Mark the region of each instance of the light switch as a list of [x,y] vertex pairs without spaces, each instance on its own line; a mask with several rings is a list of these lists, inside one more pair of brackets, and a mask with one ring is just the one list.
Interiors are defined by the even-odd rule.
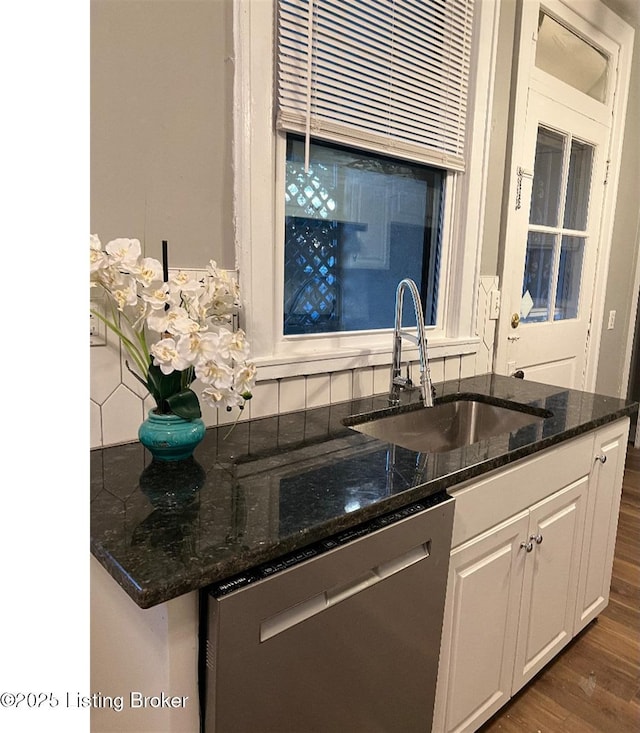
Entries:
[[608,323],[608,327],[607,325],[608,330],[610,330],[614,329],[615,324],[616,310],[610,310],[609,312]]

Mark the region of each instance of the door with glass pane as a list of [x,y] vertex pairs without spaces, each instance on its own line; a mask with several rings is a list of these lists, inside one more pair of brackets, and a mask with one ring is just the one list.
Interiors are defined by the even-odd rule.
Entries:
[[525,134],[525,143],[517,173],[518,183],[512,232],[516,240],[507,243],[510,276],[503,284],[503,316],[509,319],[509,325],[501,328],[499,350],[510,374],[521,368],[529,379],[581,389],[583,382],[599,242],[601,212],[606,172],[607,126],[530,89]]

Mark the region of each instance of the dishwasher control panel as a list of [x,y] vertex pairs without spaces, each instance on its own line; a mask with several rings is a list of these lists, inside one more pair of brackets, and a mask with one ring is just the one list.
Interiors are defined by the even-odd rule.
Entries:
[[221,598],[239,589],[267,578],[273,575],[365,536],[389,526],[397,522],[436,506],[446,501],[452,501],[451,497],[445,492],[440,492],[394,511],[380,516],[351,528],[344,530],[329,537],[284,555],[274,560],[268,561],[241,573],[209,586],[208,591],[215,598]]

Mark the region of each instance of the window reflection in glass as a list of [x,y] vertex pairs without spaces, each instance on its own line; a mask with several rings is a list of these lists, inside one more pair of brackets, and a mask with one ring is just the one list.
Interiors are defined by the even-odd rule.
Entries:
[[593,146],[574,139],[571,143],[571,147],[564,218],[564,228],[585,231],[587,226],[587,218],[593,156]]
[[565,138],[562,134],[539,126],[536,145],[534,175],[529,219],[530,223],[536,225],[557,226],[559,219],[559,213]]
[[551,299],[551,291],[553,271],[554,251],[554,245],[555,235],[537,232],[529,232],[527,244],[523,290],[523,296],[528,293],[534,305],[528,314],[522,314],[522,321],[528,323],[547,321],[549,317],[549,306]]
[[554,320],[577,318],[585,238],[581,237],[564,235],[562,239],[559,267],[557,292],[556,297],[556,305],[554,313]]
[[[421,293],[427,325],[435,325],[439,283],[442,211],[446,173],[439,169],[318,142],[311,144],[309,170],[304,170],[304,141],[294,136],[288,136],[285,192],[284,335],[393,328],[395,292],[398,282],[407,276],[415,280]],[[412,318],[410,299],[405,299],[406,323]]]

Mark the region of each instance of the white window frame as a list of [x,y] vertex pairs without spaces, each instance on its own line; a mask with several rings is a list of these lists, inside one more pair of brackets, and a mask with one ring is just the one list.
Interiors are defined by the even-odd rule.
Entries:
[[[283,311],[284,189],[286,135],[275,131],[274,116],[275,0],[234,0],[234,213],[237,261],[244,305],[241,324],[246,331],[258,369],[258,380],[329,372],[391,363],[391,329],[298,336],[282,336]],[[473,47],[468,120],[467,166],[465,174],[447,174],[442,250],[442,265],[436,326],[426,328],[430,359],[454,355],[475,354],[481,341],[476,332],[476,303],[486,192],[494,74],[498,36],[499,0],[482,0],[475,3],[474,37],[483,39]]]

